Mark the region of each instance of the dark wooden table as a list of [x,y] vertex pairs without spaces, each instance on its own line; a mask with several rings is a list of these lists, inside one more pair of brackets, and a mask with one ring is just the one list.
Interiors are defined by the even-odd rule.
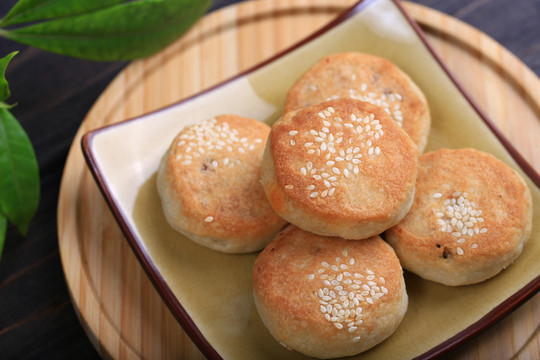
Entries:
[[[6,73],[12,93],[9,103],[19,103],[12,111],[29,135],[37,155],[40,170],[42,195],[38,210],[26,237],[20,236],[13,226],[8,226],[7,238],[0,266],[0,359],[95,359],[100,358],[82,328],[73,310],[61,265],[58,248],[56,211],[60,183],[67,154],[77,129],[94,102],[119,71],[126,66],[125,62],[99,63],[60,56],[0,39],[0,57],[16,50],[21,51],[13,60]],[[516,55],[540,76],[540,0],[412,0],[417,3],[431,7],[465,21],[488,34]],[[16,0],[1,0],[0,5],[0,17],[4,15]],[[217,0],[212,9],[237,1],[231,0]]]

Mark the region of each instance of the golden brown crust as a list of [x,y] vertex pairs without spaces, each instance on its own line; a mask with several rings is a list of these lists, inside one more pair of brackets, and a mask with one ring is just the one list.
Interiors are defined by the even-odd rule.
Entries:
[[232,115],[222,115],[182,130],[173,141],[162,161],[158,175],[158,187],[162,200],[165,215],[172,227],[199,243],[219,251],[228,252],[249,252],[261,249],[286,223],[273,211],[266,198],[260,182],[261,160],[270,127],[256,120]]
[[457,150],[443,149],[438,151],[425,154],[420,157],[415,199],[409,214],[397,225],[385,233],[386,240],[395,248],[404,268],[424,278],[449,285],[460,285],[477,283],[493,276],[512,263],[519,255],[530,234],[532,223],[532,201],[530,191],[520,176],[506,164],[486,153],[471,149],[461,149]]
[[408,302],[401,266],[393,250],[378,236],[358,242],[315,235],[290,225],[271,242],[256,259],[253,270],[253,284],[256,305],[263,321],[277,340],[287,347],[311,356],[326,358],[354,355],[366,350],[387,338],[394,332],[404,316]]
[[427,101],[423,93],[408,75],[387,59],[367,54],[350,52],[336,54],[324,57],[314,65],[296,81],[287,94],[285,109],[286,112],[341,97],[350,97],[374,103],[387,109],[393,120],[400,124],[417,146],[418,152],[422,153],[426,145],[431,121]]
[[262,183],[268,198],[276,212],[290,222],[304,229],[321,235],[338,236],[349,239],[362,239],[379,233],[396,224],[406,213],[412,203],[416,173],[417,154],[415,146],[405,132],[395,124],[381,108],[358,100],[342,98],[284,114],[273,126],[263,159]]

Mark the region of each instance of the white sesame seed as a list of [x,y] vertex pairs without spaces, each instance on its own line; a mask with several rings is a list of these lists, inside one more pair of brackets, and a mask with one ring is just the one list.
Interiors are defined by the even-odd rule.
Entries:
[[206,222],[211,222],[215,219],[211,216],[208,216],[203,220]]

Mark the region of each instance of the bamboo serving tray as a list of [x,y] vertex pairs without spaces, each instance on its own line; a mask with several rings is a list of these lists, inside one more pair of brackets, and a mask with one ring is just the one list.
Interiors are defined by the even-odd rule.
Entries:
[[[80,148],[81,137],[87,131],[146,113],[178,101],[231,77],[280,52],[324,25],[356,1],[349,0],[261,0],[242,3],[222,9],[205,17],[183,38],[153,57],[132,63],[122,71],[103,93],[86,117],[75,138],[66,163],[59,199],[58,218],[59,245],[63,266],[75,309],[88,335],[98,351],[104,358],[125,359],[202,359],[202,355],[186,334],[163,302],[126,241],[85,164]],[[403,3],[407,11],[420,25],[436,51],[472,97],[536,171],[540,171],[540,155],[536,142],[540,137],[540,79],[515,57],[483,33],[446,15],[415,4]],[[458,359],[479,359],[540,358],[540,340],[536,333],[540,320],[540,295],[537,295],[477,339],[460,348],[457,354]]]

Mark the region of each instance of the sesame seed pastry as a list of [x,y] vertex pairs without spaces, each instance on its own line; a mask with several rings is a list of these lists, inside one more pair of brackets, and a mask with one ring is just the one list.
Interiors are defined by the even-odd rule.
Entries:
[[399,222],[409,210],[413,200],[417,161],[416,147],[404,131],[392,121],[382,108],[360,100],[341,98],[284,114],[272,127],[263,158],[262,183],[267,196],[272,206],[281,217],[303,229],[320,235],[333,236],[357,240],[378,234]]
[[473,149],[443,149],[420,156],[415,198],[411,210],[403,220],[384,234],[385,239],[393,246],[404,268],[426,279],[452,286],[471,284],[477,283],[494,276],[507,267],[521,254],[523,247],[530,235],[532,224],[532,201],[530,191],[521,176],[506,164],[489,154]]
[[403,128],[417,146],[419,154],[423,152],[426,146],[431,122],[427,101],[423,93],[410,77],[389,60],[377,56],[354,52],[335,54],[322,58],[299,78],[288,92],[285,107],[286,112],[307,106],[342,97],[348,97],[365,101],[382,107],[398,125]]
[[316,235],[290,225],[265,247],[256,259],[253,269],[254,300],[260,317],[275,339],[288,348],[316,358],[332,358],[355,355],[373,347],[393,334],[404,317],[408,301],[402,269],[393,249],[378,236],[361,241],[353,241]]
[[173,228],[199,244],[221,252],[230,253],[246,253],[262,249],[286,224],[273,210],[268,201],[260,184],[261,164],[265,144],[270,130],[269,126],[256,120],[232,115],[221,115],[184,129],[176,136],[162,160],[158,172],[157,185],[166,219]]

